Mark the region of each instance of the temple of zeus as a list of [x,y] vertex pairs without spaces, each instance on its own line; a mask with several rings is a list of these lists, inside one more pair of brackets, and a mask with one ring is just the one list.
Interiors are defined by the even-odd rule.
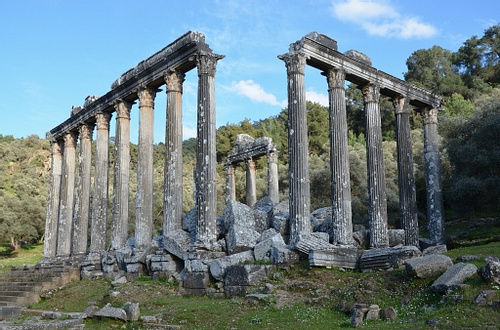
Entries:
[[[225,56],[214,54],[200,32],[188,32],[158,52],[123,74],[113,83],[109,92],[101,97],[88,97],[83,107],[73,107],[70,118],[51,130],[49,136],[51,143],[51,178],[45,230],[44,259],[97,256],[127,247],[130,221],[135,221],[135,250],[144,252],[150,244],[153,236],[153,117],[163,112],[155,108],[155,99],[161,87],[165,87],[167,101],[163,196],[163,234],[174,240],[183,235],[182,192],[182,96],[185,73],[196,68],[198,74],[197,131],[195,178],[195,234],[187,247],[184,240],[165,246],[165,252],[186,263],[188,274],[207,271],[208,261],[197,271],[189,267],[196,259],[216,259],[228,252],[214,247],[222,240],[216,222],[216,173],[215,78],[217,62]],[[325,77],[329,98],[330,126],[330,149],[332,225],[328,234],[330,243],[336,246],[354,246],[352,220],[346,109],[345,81],[353,82],[363,91],[366,128],[370,248],[376,249],[389,247],[387,216],[387,206],[379,99],[382,94],[392,98],[395,110],[398,162],[400,225],[405,232],[404,245],[418,247],[419,241],[410,121],[411,111],[419,111],[423,119],[428,224],[431,241],[437,244],[443,243],[443,213],[437,126],[437,114],[441,101],[440,97],[374,68],[367,56],[356,51],[338,52],[336,40],[317,33],[310,33],[290,46],[288,53],[278,56],[285,63],[288,80],[289,209],[288,216],[289,241],[287,247],[290,251],[305,236],[312,232],[311,220],[306,113],[305,65],[319,69]],[[226,165],[226,202],[234,201],[234,165],[244,161],[247,167],[247,205],[256,204],[254,158],[266,155],[268,162],[268,192],[272,205],[279,202],[277,149],[271,140],[263,138],[247,143],[228,157]],[[130,111],[136,101],[139,109],[137,196],[129,196],[130,172]],[[110,120],[116,119],[114,149],[114,178],[109,178]],[[128,212],[130,198],[135,197],[136,217],[131,220]],[[203,256],[192,251],[215,252]],[[112,196],[108,195],[110,181],[113,185]],[[161,255],[164,264],[168,263],[168,256]]]

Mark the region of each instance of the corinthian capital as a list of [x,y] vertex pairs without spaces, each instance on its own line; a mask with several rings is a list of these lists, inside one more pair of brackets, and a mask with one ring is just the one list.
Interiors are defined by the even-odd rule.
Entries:
[[428,108],[423,108],[421,111],[422,116],[424,125],[431,124],[437,124],[438,122],[438,110],[437,108],[427,107]]
[[131,102],[126,101],[122,100],[118,100],[114,103],[114,107],[116,112],[116,119],[122,118],[126,119],[130,119],[130,114],[133,103]]
[[333,68],[328,70],[323,73],[326,76],[329,90],[330,89],[337,88],[344,88],[345,80],[345,71],[342,69]]
[[371,83],[367,83],[369,84],[364,85],[362,90],[364,98],[364,102],[367,103],[375,102],[377,103],[379,102],[380,94],[380,86],[376,84]]
[[112,114],[108,113],[101,112],[96,114],[96,124],[97,130],[108,130],[109,128],[109,121],[111,117],[111,115]]
[[198,76],[205,74],[207,74],[211,76],[215,76],[216,71],[216,67],[217,61],[223,58],[224,58],[224,56],[211,53],[201,52],[196,56],[196,61],[198,72]]
[[90,140],[92,137],[93,132],[95,123],[82,123],[80,127],[80,139],[83,140]]
[[70,131],[65,134],[63,138],[64,140],[64,148],[76,148],[77,133]]
[[141,86],[138,91],[139,105],[139,107],[147,106],[152,107],[154,107],[154,100],[156,95],[157,89],[145,86]]
[[169,92],[178,92],[182,93],[184,91],[182,90],[184,79],[185,81],[185,73],[179,70],[175,70],[171,69],[171,70],[166,71],[164,76],[166,85],[166,91]]
[[409,100],[407,97],[401,96],[397,96],[392,99],[396,114],[409,113]]
[[300,74],[304,75],[305,73],[305,67],[307,58],[305,54],[300,52],[292,52],[294,53],[289,53],[278,56],[278,58],[284,61],[286,66],[288,75],[293,74]]

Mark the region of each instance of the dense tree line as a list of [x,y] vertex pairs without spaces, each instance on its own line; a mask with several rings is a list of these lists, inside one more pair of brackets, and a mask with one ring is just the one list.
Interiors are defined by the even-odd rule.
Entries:
[[[446,208],[458,216],[471,216],[480,212],[500,212],[500,106],[500,24],[486,29],[483,36],[468,38],[456,53],[437,46],[415,51],[407,60],[408,71],[403,75],[407,81],[430,90],[445,97],[439,128],[442,140],[443,184]],[[49,142],[34,135],[21,139],[0,135],[0,242],[7,242],[15,249],[22,242],[34,242],[43,238],[50,165]],[[238,134],[245,133],[257,138],[263,136],[271,137],[279,150],[279,171],[280,199],[288,199],[288,146],[287,109],[283,109],[278,115],[252,122],[248,118],[237,124],[227,124],[217,129],[217,202],[218,214],[222,213],[225,201],[225,177],[224,164]],[[367,221],[367,179],[363,98],[358,86],[351,84],[346,91],[353,219],[357,224]],[[330,205],[329,124],[328,108],[307,101],[307,117],[312,210]],[[392,226],[397,226],[398,212],[397,162],[395,137],[394,110],[390,98],[380,98],[389,219]],[[414,111],[411,124],[418,206],[421,213],[425,213],[425,191],[422,125],[420,115]],[[196,139],[190,139],[183,142],[184,162],[183,210],[187,214],[194,206],[194,186],[193,173],[196,160]],[[158,235],[163,219],[163,198],[164,144],[154,146],[154,225]],[[130,233],[134,231],[137,158],[137,145],[131,144],[130,207]],[[257,196],[265,196],[267,187],[267,160],[263,158],[257,161]],[[245,202],[245,167],[242,163],[236,170],[236,199]],[[113,156],[110,152],[110,197],[112,196]]]

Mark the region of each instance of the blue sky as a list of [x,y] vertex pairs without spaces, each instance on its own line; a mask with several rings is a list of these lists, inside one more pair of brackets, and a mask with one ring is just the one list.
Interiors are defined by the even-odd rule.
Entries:
[[[45,133],[68,118],[72,105],[82,105],[87,95],[103,95],[109,91],[111,83],[123,73],[191,29],[203,33],[214,52],[227,56],[218,63],[216,77],[217,126],[239,122],[247,118],[254,121],[278,114],[286,105],[286,68],[276,56],[287,52],[290,44],[310,32],[325,34],[338,41],[339,52],[355,49],[368,55],[376,68],[400,78],[406,70],[405,60],[416,50],[432,48],[435,44],[455,52],[472,35],[481,36],[486,28],[500,22],[500,2],[496,0],[289,0],[222,0],[218,1],[116,0],[0,0],[0,134],[19,138],[34,134],[44,137]],[[184,85],[183,110],[184,138],[194,137],[196,125],[196,69],[187,74]],[[325,104],[327,100],[326,80],[316,69],[308,68],[306,72],[307,99]],[[165,91],[157,94],[155,108],[155,142],[164,141],[165,113]],[[132,140],[137,141],[138,107],[132,109]],[[114,117],[110,133],[113,137]]]

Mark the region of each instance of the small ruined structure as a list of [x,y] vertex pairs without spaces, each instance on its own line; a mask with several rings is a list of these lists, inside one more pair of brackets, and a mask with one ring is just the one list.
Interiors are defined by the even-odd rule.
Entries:
[[381,94],[392,97],[396,111],[396,125],[401,222],[401,228],[405,230],[405,245],[418,246],[418,229],[415,185],[410,125],[410,105],[422,114],[425,137],[425,166],[426,172],[428,217],[431,240],[436,243],[443,243],[443,212],[437,128],[437,112],[441,102],[441,98],[423,89],[407,83],[372,67],[370,59],[360,52],[351,50],[343,54],[337,51],[337,42],[329,37],[314,32],[291,44],[288,53],[278,56],[286,65],[288,80],[289,170],[290,192],[290,235],[293,242],[299,241],[301,235],[311,232],[310,217],[310,192],[308,168],[308,146],[306,116],[306,91],[304,82],[305,66],[310,65],[322,71],[327,80],[330,104],[330,148],[332,203],[332,230],[330,234],[333,244],[352,246],[352,221],[345,92],[345,80],[355,83],[362,89],[365,103],[367,166],[369,189],[369,206],[370,248],[383,248],[388,247],[387,207],[379,100]]
[[[300,254],[309,255],[310,265],[317,266],[371,269],[402,265],[402,260],[420,256],[415,185],[409,120],[411,106],[422,114],[424,121],[428,218],[432,244],[443,242],[443,215],[437,128],[437,111],[441,101],[439,97],[373,68],[368,57],[358,51],[338,52],[335,40],[313,32],[291,45],[288,53],[278,57],[286,63],[288,79],[289,169],[289,200],[279,203],[277,151],[270,138],[254,139],[247,135],[240,135],[226,163],[226,204],[223,216],[216,218],[215,85],[216,62],[224,57],[214,54],[200,33],[189,32],[125,73],[113,83],[109,92],[101,97],[89,96],[82,107],[73,107],[70,118],[50,131],[52,150],[51,182],[47,212],[43,263],[69,259],[81,261],[81,276],[85,278],[104,276],[112,278],[137,276],[143,274],[177,279],[190,293],[240,294],[267,274],[271,266],[254,265],[254,261],[282,264],[298,261]],[[327,79],[330,103],[330,134],[332,207],[311,213],[308,168],[308,151],[304,73],[307,64],[320,69]],[[345,94],[344,85],[346,80],[356,83],[363,91],[365,102],[369,188],[369,230],[353,232],[349,172]],[[182,215],[182,89],[185,73],[196,67],[198,72],[197,156],[195,174],[195,208],[186,215]],[[388,230],[379,100],[381,94],[391,97],[395,104],[401,219],[401,230]],[[153,120],[155,95],[164,84],[167,93],[164,189],[164,215],[162,236],[153,238]],[[137,99],[139,107],[138,161],[135,230],[134,237],[128,238],[129,209],[130,113],[132,105]],[[254,159],[266,155],[268,163],[268,196],[256,201]],[[234,165],[245,161],[247,206],[235,201]],[[109,176],[109,124],[113,114],[116,119],[115,161],[112,197],[108,196]],[[92,143],[97,149],[92,160]],[[111,233],[106,235],[109,220]],[[96,141],[91,141],[95,129]]]
[[256,189],[256,178],[255,159],[262,156],[266,156],[268,165],[268,196],[275,205],[279,202],[278,152],[271,138],[265,137],[254,139],[250,136],[246,134],[239,134],[236,138],[236,144],[233,149],[233,153],[228,156],[225,166],[226,170],[226,200],[235,200],[236,189],[235,188],[235,167],[240,162],[246,162],[246,204],[252,206],[257,202]]

